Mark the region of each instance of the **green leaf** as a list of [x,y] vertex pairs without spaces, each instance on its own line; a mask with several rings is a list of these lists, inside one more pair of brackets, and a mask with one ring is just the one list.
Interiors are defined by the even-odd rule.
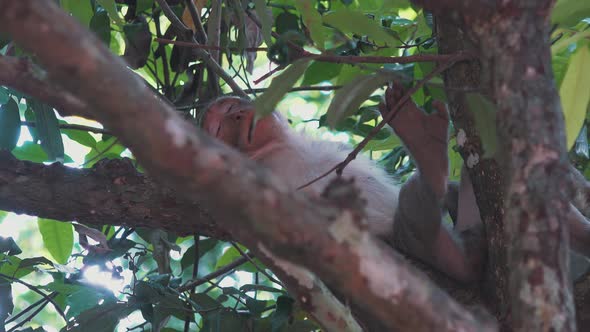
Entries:
[[315,0],[301,0],[294,3],[299,12],[301,13],[303,22],[308,29],[311,37],[318,49],[324,50],[325,39],[324,35],[325,28],[322,22],[322,17],[319,13],[314,6],[316,2]]
[[110,302],[112,303],[104,303],[91,309],[85,311],[78,316],[74,321],[79,325],[73,326],[67,326],[61,329],[61,332],[85,332],[89,331],[98,332],[110,332],[114,331],[119,322],[119,320],[127,316],[137,309],[137,306],[126,303]]
[[7,238],[0,236],[0,253],[5,253],[11,256],[16,255],[18,255],[22,253],[22,251],[18,245],[16,243],[12,237],[7,237]]
[[34,270],[30,267],[22,267],[21,264],[22,260],[15,256],[9,256],[4,254],[0,254],[0,273],[18,279],[30,274]]
[[281,35],[290,31],[300,31],[299,22],[299,17],[293,13],[287,12],[282,12],[276,17],[275,22],[275,29],[277,34]]
[[205,313],[203,315],[203,325],[201,331],[205,332],[222,331],[242,331],[247,330],[247,320],[248,316],[237,313],[237,312],[225,310],[216,310],[216,311]]
[[12,150],[16,145],[20,136],[21,127],[21,123],[18,105],[14,99],[10,97],[8,103],[0,106],[0,149]]
[[86,131],[73,129],[62,129],[61,132],[74,141],[78,142],[82,145],[93,148],[96,148],[97,143],[94,137]]
[[327,111],[327,122],[330,127],[335,127],[337,123],[349,116],[357,112],[362,103],[367,100],[372,93],[378,88],[387,82],[392,80],[393,76],[383,73],[377,73],[358,77],[337,91]]
[[482,142],[484,152],[484,156],[481,158],[491,158],[495,156],[498,144],[497,142],[496,123],[496,109],[493,103],[479,93],[468,93],[466,96],[467,102],[471,111],[474,116],[476,128]]
[[291,298],[287,296],[278,296],[276,303],[276,310],[273,312],[271,324],[272,328],[272,332],[281,331],[281,328],[285,326],[288,322],[291,316],[293,310],[293,306],[295,301]]
[[568,67],[560,87],[560,94],[565,120],[567,139],[567,150],[571,149],[583,124],[587,109],[590,102],[590,79],[587,74],[590,73],[590,48],[586,45],[580,45],[575,53],[571,56]]
[[73,226],[69,223],[56,221],[56,220],[42,218],[38,218],[38,227],[43,239],[44,245],[56,262],[60,264],[66,264],[72,252],[74,241]]
[[342,64],[325,62],[314,61],[306,70],[301,85],[312,85],[320,83],[331,79],[337,76],[340,72],[342,68]]
[[120,16],[116,6],[115,0],[96,0],[98,4],[99,4],[108,12],[109,16],[119,27],[123,26],[124,22],[122,18]]
[[266,5],[266,0],[254,0],[255,8],[256,13],[261,23],[261,31],[265,42],[267,46],[272,45],[272,38],[271,40],[272,33],[271,35],[272,22],[270,18],[269,11]]
[[0,104],[4,104],[8,102],[10,98],[10,95],[8,91],[5,87],[0,86]]
[[106,292],[98,288],[88,287],[80,287],[80,290],[76,291],[69,295],[66,299],[66,303],[69,307],[67,314],[68,318],[76,317],[85,311],[91,309],[96,306],[100,303],[112,303],[116,302],[116,299],[111,292]]
[[84,26],[89,26],[91,19],[94,14],[91,2],[86,0],[61,0],[60,3],[62,8],[80,21]]
[[399,146],[402,144],[401,141],[397,135],[390,135],[389,137],[383,140],[378,140],[374,139],[368,142],[368,143],[363,150],[364,151],[370,150],[371,151],[387,151],[391,150],[397,146]]
[[[182,271],[188,267],[193,265],[195,260],[195,248],[194,244],[189,247],[181,259],[181,263]],[[198,254],[200,258],[215,247],[219,242],[218,240],[210,238],[199,241],[199,250]]]
[[15,148],[12,152],[13,155],[20,160],[25,160],[33,162],[38,163],[44,162],[48,160],[47,154],[45,152],[41,147],[41,146],[32,142],[25,142],[21,147]]
[[154,0],[137,0],[136,7],[136,14],[139,14],[152,8]]
[[338,29],[343,32],[348,33],[353,33],[366,36],[370,39],[381,44],[385,43],[390,47],[398,45],[398,41],[383,28],[378,22],[367,17],[366,15],[359,11],[354,11],[346,9],[342,9],[330,12],[323,16],[323,22]]
[[98,9],[90,21],[90,29],[108,46],[110,45],[111,37],[110,24],[110,20],[107,12],[102,9]]
[[306,70],[309,64],[309,59],[302,59],[295,62],[288,67],[279,75],[274,78],[268,88],[260,97],[255,100],[254,104],[256,111],[255,119],[260,119],[274,111],[278,103],[283,97],[293,86]]
[[47,154],[50,161],[64,161],[64,147],[58,121],[55,112],[52,107],[34,100],[29,100],[29,104],[35,115],[35,128],[41,142],[41,146]]
[[572,26],[576,24],[581,20],[586,17],[590,17],[590,2],[586,1],[574,0],[558,0],[553,9],[551,13],[551,20],[553,24],[559,24],[565,26]]

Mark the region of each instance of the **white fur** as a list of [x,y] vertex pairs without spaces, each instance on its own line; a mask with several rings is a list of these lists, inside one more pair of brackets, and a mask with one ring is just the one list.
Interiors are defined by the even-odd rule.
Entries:
[[[273,143],[249,157],[260,162],[273,170],[275,174],[283,178],[293,190],[317,178],[339,163],[345,160],[351,149],[343,144],[326,141],[316,140],[287,128],[288,135],[287,139],[279,144]],[[367,202],[366,212],[370,231],[377,236],[386,237],[393,232],[393,217],[398,202],[399,188],[385,171],[374,162],[363,155],[359,155],[343,170],[343,177],[355,178],[355,185],[361,189],[363,197]],[[333,173],[302,190],[311,191],[319,195],[332,178],[337,175]]]

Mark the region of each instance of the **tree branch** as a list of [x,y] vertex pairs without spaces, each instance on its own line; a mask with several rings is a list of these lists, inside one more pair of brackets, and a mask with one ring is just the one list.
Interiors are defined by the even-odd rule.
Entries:
[[[243,91],[230,75],[221,68],[217,61],[214,60],[209,52],[202,49],[195,49],[195,54],[204,61],[207,66],[217,75],[227,83],[235,94],[247,99],[250,97],[243,92]],[[191,42],[198,44],[193,35],[192,30],[185,26],[183,22],[175,14],[165,0],[156,0],[162,9],[165,15],[171,22],[173,26],[177,31],[179,35],[187,39]]]
[[63,116],[72,115],[80,115],[89,118],[91,118],[87,105],[77,97],[57,87],[46,80],[45,74],[40,68],[36,68],[30,60],[13,57],[0,55],[0,85],[6,85],[25,94],[32,96],[55,107]]
[[349,213],[319,202],[301,193],[290,193],[282,182],[240,155],[185,122],[136,77],[129,74],[123,61],[110,53],[97,39],[51,1],[21,0],[0,2],[0,30],[26,49],[35,53],[52,77],[93,107],[93,114],[128,146],[146,170],[188,198],[202,202],[221,225],[228,228],[236,238],[258,254],[272,252],[307,267],[353,302],[366,309],[368,315],[381,322],[389,329],[492,331],[494,325],[485,319],[481,321],[458,304],[400,257],[359,228]]
[[202,235],[227,240],[231,238],[228,232],[219,227],[202,208],[191,200],[180,197],[175,190],[160,185],[149,178],[137,172],[130,160],[121,160],[99,161],[90,169],[79,169],[66,167],[57,163],[50,166],[18,160],[7,152],[0,152],[0,209],[64,221],[78,221],[86,224],[100,226],[107,224],[140,227],[161,228],[182,235],[189,235],[198,230]]

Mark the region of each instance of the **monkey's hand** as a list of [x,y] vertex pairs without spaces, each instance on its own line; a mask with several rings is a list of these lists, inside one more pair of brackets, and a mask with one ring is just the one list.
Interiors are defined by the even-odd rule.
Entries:
[[446,191],[448,172],[448,129],[449,117],[445,105],[439,101],[433,101],[435,112],[429,115],[424,112],[411,100],[407,102],[398,110],[393,109],[398,102],[406,93],[401,85],[394,82],[392,87],[388,87],[385,94],[385,100],[379,106],[382,116],[386,117],[388,113],[393,111],[397,112],[393,119],[388,123],[399,137],[415,160],[419,173],[430,186],[438,199],[442,200]]

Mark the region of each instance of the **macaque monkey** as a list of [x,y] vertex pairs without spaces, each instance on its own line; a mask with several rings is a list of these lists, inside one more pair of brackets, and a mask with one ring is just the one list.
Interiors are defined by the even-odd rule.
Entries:
[[[472,187],[467,174],[463,172],[460,185],[451,191],[456,195],[447,195],[448,183],[448,114],[445,106],[439,102],[432,103],[436,111],[428,116],[411,101],[403,107],[389,124],[400,138],[415,161],[418,171],[400,188],[377,164],[365,157],[359,156],[344,169],[342,176],[353,177],[367,203],[366,215],[370,232],[388,242],[401,251],[430,265],[456,279],[469,282],[480,279],[485,255],[485,244],[479,231],[482,227]],[[208,108],[203,121],[203,128],[211,135],[236,148],[272,171],[281,178],[294,190],[316,179],[332,167],[345,159],[349,151],[343,144],[312,139],[294,131],[280,114],[275,112],[259,120],[251,131],[255,113],[252,103],[232,96],[215,100]],[[395,84],[386,90],[385,101],[379,105],[383,115],[405,94],[400,85]],[[332,174],[302,189],[319,195],[336,174]],[[454,228],[444,223],[445,207],[450,206],[449,211],[455,221]]]

